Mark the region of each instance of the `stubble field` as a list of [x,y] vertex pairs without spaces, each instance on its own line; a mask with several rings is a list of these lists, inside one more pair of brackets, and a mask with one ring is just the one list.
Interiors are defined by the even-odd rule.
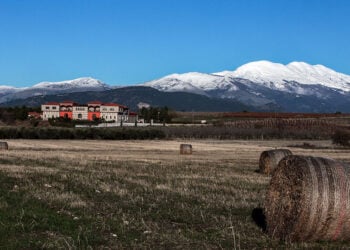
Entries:
[[[269,239],[252,218],[252,211],[263,206],[265,194],[270,178],[257,173],[259,156],[263,150],[289,146],[306,142],[290,141],[231,141],[205,140],[183,141],[101,141],[37,140],[8,140],[10,150],[0,152],[0,248],[165,248],[195,249],[200,248],[232,248],[239,249],[345,247],[346,243],[337,242],[299,243],[280,242]],[[334,149],[329,141],[309,142],[323,149],[288,148],[295,154],[329,157],[350,163],[350,150]],[[179,146],[182,142],[193,144],[194,151],[193,155],[179,155]]]

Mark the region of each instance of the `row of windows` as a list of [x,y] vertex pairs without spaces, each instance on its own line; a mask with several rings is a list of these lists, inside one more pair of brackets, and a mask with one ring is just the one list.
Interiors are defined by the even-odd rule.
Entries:
[[64,107],[63,107],[59,110],[64,111],[72,111],[72,108],[70,107],[68,108]]
[[[70,112],[72,110],[60,110],[63,111]],[[108,118],[108,115],[105,115],[106,118]],[[104,117],[103,114],[102,117]],[[116,116],[113,117],[116,118]],[[85,111],[87,110],[82,110]],[[111,115],[110,117],[112,117]],[[77,109],[77,111],[78,111],[78,110]],[[57,112],[58,114],[58,111]]]
[[88,109],[85,107],[76,107],[74,108],[78,111],[84,111]]
[[[56,110],[57,107],[56,106],[52,106],[51,108],[52,110]],[[48,110],[50,109],[50,106],[46,106],[45,109]]]
[[[88,109],[85,107],[75,107],[75,110],[80,111],[84,111]],[[73,110],[70,108],[62,107],[61,109],[62,111],[69,110]],[[51,108],[52,110],[56,110],[57,108],[56,106],[52,106]],[[50,106],[46,106],[45,108],[46,110],[50,110]],[[102,111],[108,111],[108,109],[106,108],[102,108]],[[110,108],[109,111],[115,111],[115,108]],[[89,108],[90,112],[91,111],[95,110],[93,108]],[[98,111],[101,109],[97,108],[96,107],[96,111]]]
[[[109,108],[109,111],[115,111],[115,108]],[[102,108],[102,111],[108,111],[108,109],[106,108]]]
[[[109,119],[114,119],[115,121],[116,117],[117,116],[111,116],[105,115],[100,118]],[[44,114],[44,118],[53,118],[56,116],[52,115],[51,116],[49,115]],[[80,113],[77,115],[78,119],[82,119],[83,117],[84,116]],[[96,115],[93,115],[93,119],[96,118]],[[68,117],[67,113],[66,115],[65,113],[65,117]]]
[[116,116],[114,116],[102,115],[101,118],[108,119],[116,119]]
[[44,118],[54,118],[59,116],[50,115],[52,116],[48,115],[44,115]]
[[95,107],[89,107],[89,111],[93,111],[91,112],[96,111],[100,111],[100,108],[99,107],[93,108]]

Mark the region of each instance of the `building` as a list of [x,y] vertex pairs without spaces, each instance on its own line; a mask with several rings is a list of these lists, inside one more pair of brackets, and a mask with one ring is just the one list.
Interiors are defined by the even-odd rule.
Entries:
[[43,120],[48,120],[50,118],[56,118],[60,117],[60,103],[56,102],[49,102],[45,104],[44,103],[41,107],[41,111],[42,110],[43,114],[42,116]]
[[42,114],[38,112],[28,112],[28,118],[31,119],[41,119],[42,118]]
[[64,101],[59,103],[57,102],[50,102],[43,104],[41,108],[43,113],[42,117],[44,121],[50,118],[56,118],[60,117],[65,118],[76,120],[88,120],[92,121],[96,119],[99,119],[107,121],[126,122],[134,122],[136,117],[135,113],[129,113],[128,107],[119,104],[113,103],[103,103],[99,101],[93,101],[83,105],[76,103],[72,101]]

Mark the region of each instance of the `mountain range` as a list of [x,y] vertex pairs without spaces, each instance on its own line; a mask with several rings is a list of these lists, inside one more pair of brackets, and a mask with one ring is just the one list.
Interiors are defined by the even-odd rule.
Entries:
[[[204,111],[236,111],[240,109],[272,111],[305,112],[350,112],[350,76],[335,71],[322,65],[311,65],[304,62],[293,62],[286,65],[265,61],[257,61],[245,64],[233,71],[224,71],[209,74],[205,73],[193,72],[181,74],[172,74],[159,79],[129,87],[114,87],[93,78],[79,78],[74,80],[59,82],[43,82],[27,88],[15,88],[7,86],[0,86],[0,101],[1,105],[36,104],[41,104],[40,100],[61,98],[72,99],[79,102],[87,96],[92,99],[118,99],[115,95],[129,93],[138,96],[128,96],[124,103],[127,104],[128,100],[137,100],[141,103],[156,105],[166,105],[174,109]],[[182,98],[190,98],[198,101],[193,101],[196,105],[186,102],[186,107],[181,106]],[[166,102],[168,97],[172,100],[171,104]],[[89,91],[88,95],[81,92]],[[135,109],[137,104],[132,103]],[[121,95],[120,100],[125,99]],[[207,106],[208,102],[213,106]],[[201,105],[202,100],[206,102]]]
[[18,88],[9,86],[0,86],[0,103],[5,103],[13,100],[20,99],[24,99],[29,97],[38,96],[58,94],[67,93],[79,92],[90,91],[102,91],[112,89],[112,87],[104,83],[99,80],[89,77],[79,78],[77,79],[58,82],[42,82],[35,85],[31,87]]

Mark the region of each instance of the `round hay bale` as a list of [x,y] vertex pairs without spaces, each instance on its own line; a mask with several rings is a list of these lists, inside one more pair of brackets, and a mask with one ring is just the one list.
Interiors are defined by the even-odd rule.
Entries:
[[259,168],[261,173],[267,174],[271,174],[272,172],[277,166],[280,160],[286,156],[291,155],[292,155],[292,152],[290,150],[286,149],[277,149],[273,150],[263,151],[260,156],[259,163]]
[[268,234],[272,237],[276,239],[288,241],[314,241],[318,240],[335,241],[333,240],[345,241],[350,240],[350,166],[330,159],[306,156],[301,156],[291,155],[282,159],[273,174],[267,194],[265,202],[266,229]]
[[8,146],[7,142],[0,142],[0,150],[8,150]]
[[192,154],[192,145],[190,144],[181,144],[180,147],[180,154]]

